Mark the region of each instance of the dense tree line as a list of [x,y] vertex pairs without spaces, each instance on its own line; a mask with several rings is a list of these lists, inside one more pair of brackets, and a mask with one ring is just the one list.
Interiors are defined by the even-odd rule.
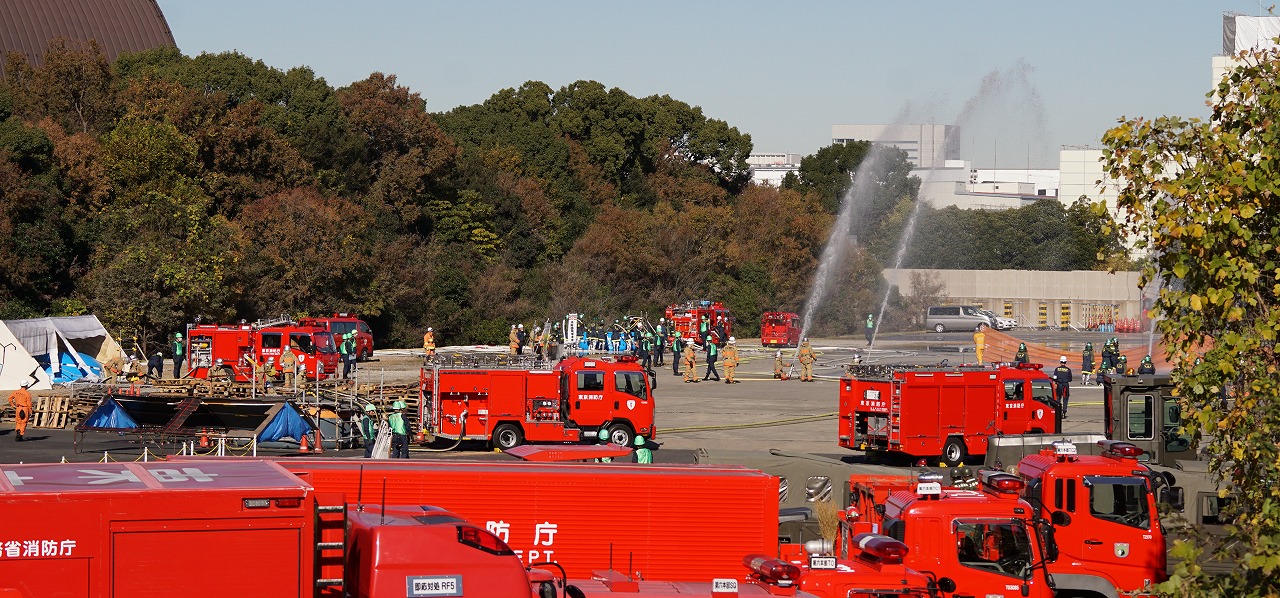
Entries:
[[[847,182],[869,148],[861,143],[822,148],[783,189],[752,186],[746,159],[752,148],[750,136],[670,96],[636,97],[590,80],[555,89],[536,81],[499,91],[482,104],[431,114],[424,98],[381,73],[336,89],[304,67],[282,71],[236,53],[187,57],[170,48],[125,56],[110,65],[95,45],[56,40],[38,69],[10,54],[0,101],[0,314],[9,318],[94,312],[117,334],[154,340],[194,319],[222,321],[355,310],[371,321],[385,345],[410,345],[431,324],[447,342],[502,342],[511,323],[579,311],[598,316],[659,312],[661,306],[684,299],[710,297],[727,300],[746,332],[753,332],[763,309],[800,309]],[[912,263],[941,267],[981,267],[1090,268],[1099,263],[1083,236],[1095,223],[1049,202],[1003,213],[938,213],[951,227],[925,219],[920,243],[945,243],[980,225],[973,251],[918,250]],[[828,306],[817,333],[856,331],[860,317],[883,293],[878,274],[914,206],[916,187],[904,156],[898,156],[878,185],[882,190],[852,232],[860,245],[839,275],[848,282]]]

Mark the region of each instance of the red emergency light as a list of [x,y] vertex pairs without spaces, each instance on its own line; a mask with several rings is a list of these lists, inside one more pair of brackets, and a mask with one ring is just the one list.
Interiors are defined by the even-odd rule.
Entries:
[[1043,365],[1039,363],[1017,363],[1017,369],[1024,370],[1034,369],[1035,370],[1041,370],[1043,367]]
[[801,573],[800,569],[796,566],[778,559],[759,554],[752,554],[743,557],[743,564],[764,581],[783,587],[791,586],[799,577]]
[[1136,458],[1146,453],[1143,449],[1130,443],[1112,440],[1102,440],[1097,443],[1103,450],[1103,456],[1114,457]]
[[459,543],[496,555],[515,555],[514,551],[504,542],[494,534],[480,528],[466,525],[457,526]]
[[987,475],[983,481],[984,487],[997,492],[1015,494],[1025,488],[1025,483],[1022,479],[1006,474],[996,473],[992,475]]
[[638,361],[638,357],[633,355],[624,355],[616,357],[619,363],[633,363]]
[[863,533],[853,536],[852,541],[863,553],[877,558],[887,564],[901,563],[910,550],[906,544],[896,539],[878,534],[868,533]]

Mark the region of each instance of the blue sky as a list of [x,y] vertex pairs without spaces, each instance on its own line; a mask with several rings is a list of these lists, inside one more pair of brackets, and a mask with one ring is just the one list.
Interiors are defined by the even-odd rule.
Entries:
[[1121,116],[1205,116],[1211,57],[1221,52],[1223,11],[1260,15],[1258,2],[1199,0],[1137,1],[1109,0],[965,2],[847,1],[779,2],[597,1],[489,2],[365,1],[159,0],[180,49],[187,55],[235,50],[282,69],[305,64],[337,88],[380,70],[423,96],[432,112],[482,102],[496,91],[538,79],[556,88],[586,78],[637,96],[664,94],[688,103],[752,136],[756,151],[809,154],[830,143],[831,125],[898,122],[967,123],[963,152],[980,167],[1056,167],[1060,145],[1099,146],[1100,135]]

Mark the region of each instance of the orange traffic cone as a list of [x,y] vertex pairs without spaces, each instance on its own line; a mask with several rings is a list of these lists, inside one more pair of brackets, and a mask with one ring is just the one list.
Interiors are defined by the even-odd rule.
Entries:
[[318,454],[324,452],[323,439],[318,429],[315,431],[316,437],[316,441],[315,446],[313,452]]
[[415,436],[415,441],[419,444],[426,444],[426,437],[423,431],[419,430]]
[[303,434],[300,440],[299,449],[299,453],[309,453],[311,450],[309,438],[310,438],[310,434]]

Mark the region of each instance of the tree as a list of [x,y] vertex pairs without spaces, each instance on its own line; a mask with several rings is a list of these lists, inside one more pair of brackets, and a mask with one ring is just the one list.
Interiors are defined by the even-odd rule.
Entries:
[[96,41],[79,42],[61,36],[50,41],[42,66],[33,69],[20,54],[10,53],[6,67],[7,83],[13,88],[20,90],[16,110],[24,119],[34,122],[50,116],[69,132],[99,132],[108,125],[117,109],[113,86],[114,78],[107,60]]
[[1210,558],[1231,564],[1230,573],[1209,577],[1195,560],[1206,547],[1194,538],[1178,542],[1170,556],[1186,558],[1159,591],[1172,596],[1273,596],[1280,592],[1280,448],[1280,358],[1275,351],[1280,322],[1280,256],[1276,255],[1280,216],[1280,51],[1272,50],[1239,54],[1240,66],[1228,73],[1210,96],[1211,117],[1206,121],[1170,117],[1125,119],[1104,135],[1104,161],[1108,174],[1121,182],[1117,203],[1123,210],[1122,230],[1138,237],[1137,247],[1148,252],[1151,261],[1143,268],[1143,284],[1155,281],[1162,286],[1152,312],[1174,367],[1171,378],[1179,393],[1183,420],[1190,433],[1203,433],[1211,470],[1235,496],[1222,515],[1230,541],[1218,546]]

